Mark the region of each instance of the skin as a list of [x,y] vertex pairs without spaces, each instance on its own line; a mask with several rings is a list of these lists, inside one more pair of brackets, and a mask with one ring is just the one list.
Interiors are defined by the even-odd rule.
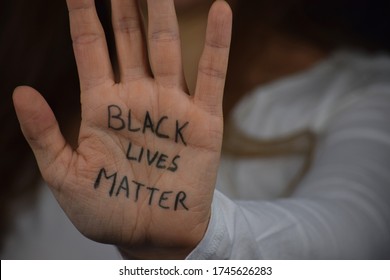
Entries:
[[[204,49],[199,64],[198,76],[194,95],[188,95],[182,68],[180,41],[173,0],[147,0],[149,19],[147,39],[150,51],[148,55],[139,12],[137,0],[112,0],[113,21],[120,73],[120,81],[116,83],[108,53],[104,33],[97,16],[93,0],[67,0],[74,51],[79,73],[82,116],[77,149],[73,150],[61,133],[53,112],[40,94],[30,87],[17,87],[13,96],[15,109],[23,132],[33,151],[44,179],[50,187],[59,203],[73,223],[82,234],[95,241],[117,245],[128,258],[184,258],[201,240],[207,228],[220,154],[223,130],[222,101],[230,43],[232,16],[229,6],[223,1],[215,1],[210,9]],[[155,204],[149,205],[147,193],[142,193],[137,203],[131,202],[123,195],[114,198],[107,195],[107,189],[93,187],[101,167],[127,176],[129,180],[138,180],[149,186],[156,186],[163,191],[185,192],[187,196],[186,203],[188,210],[168,211]],[[135,120],[141,120],[147,110],[154,121],[165,115],[171,120],[189,123],[183,134],[187,143],[157,137],[155,133],[130,133],[126,130],[118,131],[108,128],[107,107],[113,104],[120,106],[125,113],[130,109]],[[169,157],[180,155],[180,165],[177,172],[162,170],[146,164],[128,161],[125,157],[129,141],[140,147],[163,152]],[[164,123],[165,131],[175,131],[174,121]]]

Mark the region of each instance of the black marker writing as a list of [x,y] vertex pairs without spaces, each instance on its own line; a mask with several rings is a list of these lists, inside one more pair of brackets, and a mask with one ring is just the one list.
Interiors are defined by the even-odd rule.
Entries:
[[177,155],[172,159],[167,155],[158,151],[152,151],[143,147],[139,147],[129,142],[126,154],[126,158],[131,161],[136,161],[140,163],[142,161],[146,161],[149,166],[154,166],[159,169],[165,169],[169,171],[173,172],[177,171],[178,167],[178,162],[181,156]]
[[94,183],[94,189],[104,188],[108,189],[108,193],[109,197],[113,197],[114,192],[116,197],[124,197],[130,201],[137,202],[141,196],[148,200],[148,206],[157,206],[162,209],[177,211],[183,209],[187,211],[189,210],[186,203],[187,195],[184,191],[173,192],[175,191],[163,191],[159,188],[155,186],[146,186],[143,184],[134,180],[130,182],[127,176],[120,178],[117,172],[109,174],[105,168],[101,168]]
[[186,199],[186,193],[182,191],[180,191],[176,196],[174,208],[175,212],[178,208],[179,204],[186,210],[187,210],[189,209],[185,206],[184,202]]
[[163,205],[163,202],[169,199],[168,198],[167,196],[173,193],[172,191],[171,191],[167,191],[169,192],[163,192],[160,197],[158,205],[162,208],[167,209],[169,209],[169,206]]
[[118,188],[117,189],[116,196],[118,196],[122,189],[123,191],[124,189],[126,197],[129,198],[129,185],[128,180],[126,176],[124,176]]
[[135,200],[133,201],[137,202],[139,197],[139,194],[142,187],[145,187],[145,185],[135,181],[131,181],[136,185],[136,189]]
[[111,187],[109,193],[109,194],[111,197],[115,186],[116,181],[117,173],[115,173],[111,175],[107,175],[107,173],[105,169],[103,167],[100,171],[94,184],[94,188],[97,189],[101,183],[102,175],[106,180],[110,180],[112,177],[112,182]]
[[[123,119],[121,118],[122,112],[121,108],[115,105],[111,105],[109,106],[108,107],[108,128],[110,128],[116,130],[121,130],[125,128],[125,123]],[[129,113],[130,115],[130,110]]]
[[183,136],[182,131],[189,123],[187,122],[183,125],[181,127],[178,121],[176,121],[176,125],[175,138],[175,142],[178,143],[180,139],[185,146],[187,145],[185,141]]
[[121,131],[125,129],[132,133],[139,132],[145,134],[149,132],[155,135],[159,138],[168,139],[173,139],[177,143],[182,142],[186,147],[187,143],[184,136],[185,130],[189,124],[189,122],[182,123],[178,120],[172,121],[168,116],[164,116],[160,117],[156,120],[153,120],[149,111],[146,111],[144,117],[138,120],[140,126],[135,126],[135,119],[133,115],[131,110],[128,110],[127,117],[125,117],[122,109],[117,105],[110,105],[107,107],[108,113],[108,128],[118,131]]

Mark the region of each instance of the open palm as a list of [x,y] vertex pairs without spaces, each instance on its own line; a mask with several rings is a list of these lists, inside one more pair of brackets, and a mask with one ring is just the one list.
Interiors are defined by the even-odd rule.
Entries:
[[31,88],[21,87],[15,90],[14,103],[23,132],[34,152],[42,174],[62,207],[76,227],[87,237],[102,242],[115,244],[142,258],[148,250],[160,250],[164,255],[176,252],[188,253],[201,239],[207,227],[220,153],[223,125],[221,105],[230,43],[231,11],[224,1],[216,1],[210,11],[204,51],[199,64],[198,80],[194,96],[186,94],[186,86],[181,63],[180,40],[173,0],[148,0],[149,27],[148,34],[149,54],[143,37],[142,23],[137,0],[112,0],[113,25],[119,62],[120,82],[116,83],[109,58],[104,33],[97,16],[93,0],[68,0],[72,36],[81,85],[82,120],[77,150],[73,150],[66,142],[61,134],[53,113],[40,94]]

